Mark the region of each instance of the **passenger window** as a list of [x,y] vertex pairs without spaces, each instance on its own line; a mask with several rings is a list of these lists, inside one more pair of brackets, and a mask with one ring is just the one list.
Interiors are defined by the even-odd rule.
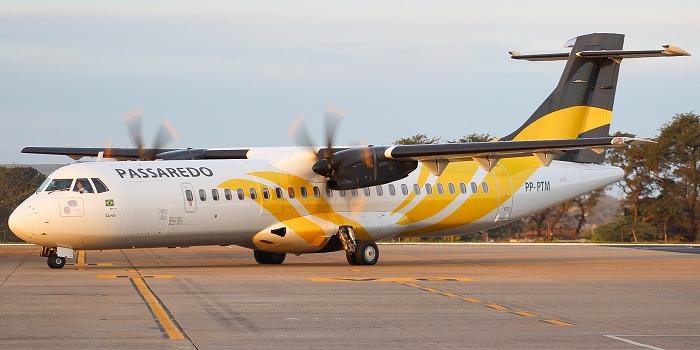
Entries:
[[47,192],[58,191],[67,191],[69,190],[72,183],[73,183],[73,179],[54,179],[49,185],[46,189]]
[[325,190],[326,194],[326,195],[328,198],[332,198],[333,197],[333,193],[332,189],[326,186]]
[[472,193],[477,193],[478,189],[477,185],[475,184],[477,183],[471,182],[470,186],[471,188]]
[[489,187],[487,183],[486,182],[482,182],[482,189],[484,193],[488,193],[489,191]]
[[363,192],[366,197],[369,197],[371,194],[370,188],[368,187],[367,187],[363,189]]
[[381,185],[379,185],[375,187],[376,191],[378,196],[383,196],[383,187],[382,189]]
[[206,201],[206,191],[202,189],[200,189],[199,192],[200,200],[202,201]]
[[239,188],[237,190],[237,195],[239,200],[241,200],[245,199],[245,193],[243,189]]
[[414,184],[413,186],[414,190],[414,192],[416,195],[420,195],[421,189],[419,185],[418,184]]
[[270,198],[270,193],[268,188],[264,187],[263,187],[261,191],[264,199],[267,200]]
[[396,194],[396,190],[394,185],[392,184],[390,184],[388,185],[389,193],[391,196],[395,196]]
[[295,192],[293,187],[289,187],[288,190],[288,194],[290,199],[295,198]]
[[73,188],[74,193],[75,192],[84,193],[94,193],[92,186],[87,178],[81,178],[77,179]]
[[225,199],[230,201],[231,199],[232,201],[232,193],[230,189],[226,189],[224,190],[225,198]]
[[257,198],[257,192],[255,188],[251,188],[249,189],[250,197],[252,200],[256,200]]
[[436,187],[437,187],[437,191],[440,195],[444,194],[444,188],[442,184],[440,183],[438,183]]
[[301,187],[300,189],[300,193],[303,198],[307,198],[308,195],[306,187]]
[[219,199],[219,193],[217,189],[212,189],[212,198],[214,201],[218,201]]
[[313,189],[314,196],[317,198],[320,198],[321,194],[320,189],[316,186],[314,186]]
[[281,199],[283,196],[283,190],[281,188],[277,187],[275,188],[275,192],[277,199]]
[[358,195],[358,190],[356,189],[352,189],[351,192],[352,197],[357,197]]
[[340,197],[345,198],[346,196],[346,192],[347,191],[343,190],[338,191],[340,192]]
[[408,195],[408,186],[405,184],[401,184],[401,190],[403,195]]
[[98,193],[102,193],[107,192],[109,191],[106,185],[98,178],[91,178],[92,181],[95,187],[96,192]]
[[432,185],[428,183],[426,183],[425,186],[426,193],[427,195],[431,195],[432,193]]
[[466,185],[464,183],[460,183],[460,192],[463,194],[465,194],[467,191]]
[[455,187],[452,183],[448,183],[448,189],[451,194],[454,194],[455,192]]
[[194,200],[193,194],[191,190],[189,190],[189,189],[185,191],[186,199],[189,202],[193,202]]

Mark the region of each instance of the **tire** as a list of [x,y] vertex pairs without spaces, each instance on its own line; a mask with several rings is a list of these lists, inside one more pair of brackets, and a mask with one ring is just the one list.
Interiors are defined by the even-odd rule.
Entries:
[[374,265],[378,262],[379,256],[379,251],[378,247],[375,242],[369,241],[360,241],[354,254],[354,259],[358,265]]
[[47,260],[47,265],[52,269],[60,269],[64,267],[66,263],[66,258],[64,257],[60,257],[53,255],[55,256],[49,256]]
[[258,264],[282,264],[286,257],[286,253],[272,253],[256,250],[254,252],[254,258]]
[[350,253],[346,252],[346,258],[349,264],[352,265],[358,265],[357,261],[356,261],[354,253]]

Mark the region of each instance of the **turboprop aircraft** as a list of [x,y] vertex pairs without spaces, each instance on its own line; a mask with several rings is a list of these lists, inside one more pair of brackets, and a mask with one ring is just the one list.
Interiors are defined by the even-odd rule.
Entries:
[[[67,155],[72,158],[97,157],[97,161],[68,165],[57,170],[8,218],[11,231],[24,240],[44,247],[42,253],[51,268],[61,268],[76,250],[89,250],[210,245],[236,245],[252,249],[258,264],[281,264],[287,253],[301,254],[345,251],[349,264],[374,265],[380,256],[376,241],[396,237],[436,236],[467,233],[493,228],[622,179],[622,169],[602,164],[606,148],[623,147],[648,140],[608,136],[620,63],[623,59],[690,55],[677,47],[665,46],[660,50],[623,51],[623,34],[596,33],[579,36],[568,43],[571,52],[536,54],[510,53],[513,59],[535,61],[567,60],[559,84],[525,123],[509,135],[492,142],[346,147],[333,146],[334,117],[329,123],[325,146],[216,149],[162,149],[162,136],[153,148],[144,148],[137,117],[129,122],[137,148],[106,148],[25,147],[23,153]],[[310,139],[302,128],[295,133],[305,144]]]

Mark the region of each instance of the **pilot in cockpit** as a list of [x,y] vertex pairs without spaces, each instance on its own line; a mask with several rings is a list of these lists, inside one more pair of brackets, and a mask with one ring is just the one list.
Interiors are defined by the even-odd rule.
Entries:
[[78,192],[82,194],[85,193],[93,193],[92,188],[92,187],[87,179],[77,179],[73,190],[74,192]]

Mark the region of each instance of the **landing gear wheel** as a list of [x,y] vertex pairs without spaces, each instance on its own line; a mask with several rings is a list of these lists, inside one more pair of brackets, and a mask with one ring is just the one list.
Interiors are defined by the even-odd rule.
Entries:
[[64,267],[66,263],[66,258],[64,257],[59,257],[54,255],[48,257],[47,262],[48,266],[53,269],[59,269]]
[[286,253],[273,253],[256,250],[254,250],[254,257],[257,263],[262,264],[282,264],[286,257]]
[[352,265],[358,265],[358,263],[355,258],[355,253],[346,252],[346,258],[349,264]]
[[[375,265],[379,258],[379,251],[378,247],[375,242],[369,241],[359,241],[356,249],[353,255],[354,260],[357,265]],[[348,259],[349,263],[351,261]]]

